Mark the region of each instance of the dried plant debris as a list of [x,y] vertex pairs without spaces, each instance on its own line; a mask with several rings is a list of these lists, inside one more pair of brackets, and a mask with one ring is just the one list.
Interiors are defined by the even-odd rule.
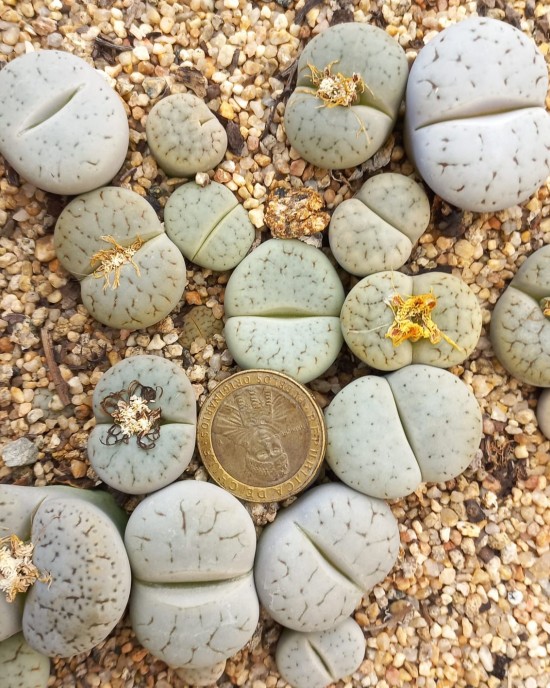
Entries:
[[5,595],[7,602],[12,603],[19,593],[24,593],[37,581],[50,584],[51,576],[47,573],[39,571],[32,561],[34,546],[33,542],[24,542],[16,534],[0,539],[0,589]]
[[[121,245],[111,236],[101,236],[102,240],[111,244],[113,248],[100,250],[93,255],[90,262],[93,268],[98,263],[100,264],[94,268],[93,277],[104,279],[104,293],[110,286],[113,290],[117,289],[120,283],[120,272],[123,266],[129,263],[134,267],[137,276],[140,276],[140,270],[133,258],[134,254],[142,247],[143,242],[139,236],[133,243],[126,247]],[[111,275],[114,276],[111,283]]]
[[285,239],[296,238],[303,236],[310,236],[324,230],[330,222],[330,215],[324,211],[325,204],[322,195],[310,187],[291,188],[288,183],[281,183],[272,190],[268,196],[264,218],[265,223],[274,237]]
[[161,408],[151,409],[148,405],[158,400],[162,395],[162,388],[155,388],[143,385],[137,380],[133,380],[127,388],[109,395],[102,401],[101,406],[104,411],[113,417],[114,422],[109,430],[106,441],[107,445],[117,444],[121,442],[128,444],[131,438],[135,436],[138,446],[143,449],[152,449],[160,436],[160,425],[162,412]]

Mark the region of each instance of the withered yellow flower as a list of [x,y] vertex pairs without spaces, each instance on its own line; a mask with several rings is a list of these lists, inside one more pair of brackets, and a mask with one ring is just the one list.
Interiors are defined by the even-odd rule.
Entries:
[[[93,276],[97,278],[105,278],[103,289],[105,291],[110,287],[115,290],[120,284],[120,270],[125,264],[130,263],[134,268],[138,276],[140,276],[140,269],[133,259],[134,254],[141,248],[143,242],[139,236],[130,246],[125,247],[117,243],[113,236],[106,235],[99,237],[104,241],[109,243],[114,247],[109,249],[103,249],[94,253],[90,261],[93,268],[96,263],[100,264],[94,269]],[[111,273],[113,273],[113,280],[111,285]]]
[[430,293],[404,297],[398,294],[392,295],[386,302],[393,312],[394,320],[386,333],[385,337],[391,339],[395,347],[399,346],[403,341],[408,340],[415,342],[423,338],[428,340],[433,344],[438,344],[442,339],[458,350],[463,352],[463,349],[444,333],[438,327],[432,320],[431,313],[437,304],[436,296],[431,291]]

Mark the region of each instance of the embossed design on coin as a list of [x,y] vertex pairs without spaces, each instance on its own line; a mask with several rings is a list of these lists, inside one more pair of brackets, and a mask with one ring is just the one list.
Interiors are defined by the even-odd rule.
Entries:
[[235,374],[223,381],[205,401],[199,417],[198,447],[204,464],[214,480],[223,487],[237,496],[248,501],[265,502],[282,500],[305,488],[315,477],[325,453],[325,427],[323,414],[308,391],[293,379],[281,373],[265,370],[249,370]]

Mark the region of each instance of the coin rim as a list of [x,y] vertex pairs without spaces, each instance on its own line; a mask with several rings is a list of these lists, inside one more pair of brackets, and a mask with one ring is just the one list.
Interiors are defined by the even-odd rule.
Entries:
[[[239,371],[221,381],[206,398],[200,409],[197,424],[197,447],[203,464],[211,478],[220,486],[235,496],[245,501],[257,503],[270,503],[284,500],[306,489],[316,478],[326,454],[327,436],[325,417],[320,407],[309,390],[290,376],[280,372],[262,368]],[[314,468],[308,478],[289,491],[283,494],[277,493],[271,498],[269,493],[280,490],[282,486],[293,481],[294,476],[274,485],[263,487],[251,486],[236,479],[226,470],[214,452],[211,434],[212,426],[212,421],[204,421],[205,412],[215,405],[213,401],[214,396],[221,386],[236,378],[262,373],[277,377],[294,386],[310,401],[314,412],[319,421],[319,450]],[[222,479],[218,479],[211,470],[212,465],[219,469]],[[234,484],[236,488],[229,488],[226,483],[230,481]],[[206,429],[202,429],[203,420],[206,425]],[[262,492],[263,496],[259,497],[258,492]],[[221,405],[221,400],[217,405]]]

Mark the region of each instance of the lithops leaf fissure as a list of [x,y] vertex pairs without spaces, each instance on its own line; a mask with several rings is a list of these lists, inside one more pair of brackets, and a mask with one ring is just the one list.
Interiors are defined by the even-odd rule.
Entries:
[[255,548],[255,534],[252,522],[244,507],[230,494],[209,483],[202,483],[200,488],[190,482],[171,486],[149,497],[134,510],[126,531],[125,539],[132,565],[134,576],[145,582],[158,583],[199,582],[222,580],[243,575],[251,571]]
[[233,655],[247,643],[256,627],[259,614],[259,605],[255,594],[252,572],[244,576],[233,580],[200,585],[147,585],[138,580],[134,582],[130,606],[132,625],[140,643],[152,653],[173,667],[183,667],[206,668]]
[[162,99],[153,107],[148,116],[146,124],[147,141],[154,157],[167,174],[174,176],[187,177],[201,171],[207,171],[215,167],[222,159],[227,148],[227,133],[214,114],[203,101],[192,93],[178,93]]
[[545,311],[550,293],[550,246],[546,245],[531,255],[522,265],[510,284],[500,297],[493,311],[490,330],[492,346],[502,365],[517,378],[528,384],[544,387],[550,387],[550,321]]
[[101,75],[82,59],[67,52],[52,50],[38,50],[21,56],[7,64],[0,77],[0,91],[3,96],[0,103],[0,151],[21,175],[39,188],[53,193],[74,195],[105,185],[114,177],[124,160],[128,145],[129,127],[121,99],[109,86]]
[[233,272],[227,286],[224,303],[226,316],[286,316],[290,317],[311,316],[338,316],[344,296],[344,290],[336,272],[327,257],[317,249],[297,240],[282,240],[272,239],[262,244],[249,255]]
[[162,226],[152,206],[142,197],[136,193],[122,187],[106,187],[77,197],[66,206],[57,220],[54,237],[56,253],[65,268],[80,278],[93,272],[98,267],[92,263],[92,256],[105,249],[112,248],[102,237],[110,236],[122,247],[129,247],[139,239],[144,242],[163,233]]
[[233,655],[251,638],[258,620],[259,608],[251,571],[255,552],[255,532],[252,520],[240,502],[227,492],[212,484],[191,480],[176,483],[150,496],[139,504],[132,514],[125,535],[125,541],[135,579],[130,604],[132,625],[140,642],[156,656],[174,667],[207,668]]
[[425,46],[413,64],[407,86],[405,136],[409,152],[426,183],[444,199],[461,208],[480,212],[501,210],[524,201],[543,183],[550,171],[550,117],[545,107],[548,76],[544,58],[533,41],[516,28],[496,19],[474,17],[443,30]]
[[280,637],[276,651],[276,661],[278,670],[286,681],[296,688],[323,688],[354,672],[363,660],[365,649],[365,638],[359,625],[349,617],[332,629],[318,632],[302,633],[286,629]]
[[396,522],[386,504],[378,500],[367,498],[345,486],[334,483],[314,488],[287,509],[279,513],[275,522],[264,529],[259,541],[255,567],[255,580],[260,600],[275,620],[290,628],[306,632],[331,628],[348,616],[365,593],[385,576],[395,561],[399,545]]
[[[451,275],[436,272],[410,277],[397,272],[386,271],[368,276],[359,282],[348,295],[342,309],[341,320],[344,338],[354,353],[374,368],[388,371],[398,369],[410,363],[422,363],[439,367],[449,367],[462,362],[475,349],[481,330],[481,310],[475,295],[465,283]],[[415,311],[416,299],[420,303]]]
[[50,656],[57,655],[66,657],[90,650],[107,636],[121,617],[128,601],[130,589],[130,567],[121,537],[112,522],[96,507],[74,498],[62,497],[45,500],[34,515],[31,539],[35,546],[34,561],[38,569],[50,571],[52,584],[36,583],[28,593],[23,616],[23,631],[28,642],[36,650]]
[[342,481],[365,494],[381,498],[399,498],[411,493],[424,481],[445,481],[460,474],[470,464],[479,446],[482,434],[481,410],[473,394],[461,380],[447,371],[424,365],[410,365],[383,378],[367,376],[354,381],[338,393],[326,411],[327,431],[327,462]]
[[243,368],[268,368],[282,371],[303,383],[311,381],[326,371],[338,355],[343,342],[338,317],[317,317],[286,319],[281,317],[265,318],[251,316],[231,317],[225,325],[225,336],[228,347],[237,363]]
[[327,427],[327,461],[338,477],[346,484],[363,493],[386,499],[394,499],[413,492],[422,480],[419,466],[400,419],[394,396],[385,378],[366,376],[352,382],[337,394],[325,412]]
[[188,183],[178,188],[168,199],[164,214],[166,232],[186,257],[201,266],[220,271],[234,268],[247,253],[254,239],[255,231],[246,212],[229,189],[217,182],[212,182],[205,187],[201,187],[194,183]]

